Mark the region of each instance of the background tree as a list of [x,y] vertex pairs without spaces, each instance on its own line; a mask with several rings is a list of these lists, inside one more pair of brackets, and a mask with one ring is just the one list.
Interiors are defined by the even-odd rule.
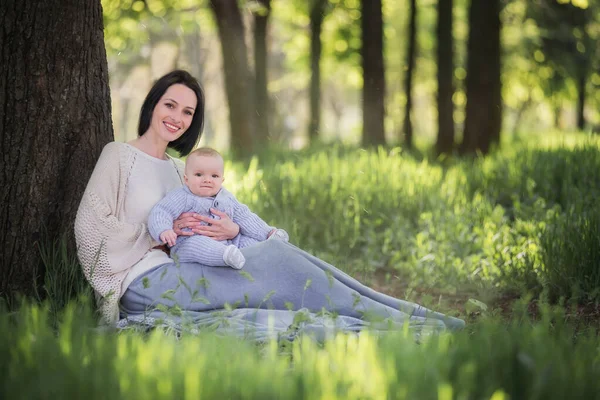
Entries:
[[256,114],[257,118],[256,133],[256,139],[259,144],[266,143],[269,137],[269,115],[270,111],[268,90],[267,61],[268,56],[267,43],[267,34],[268,22],[271,12],[271,0],[259,0],[253,12],[254,18],[254,56],[255,66]]
[[229,119],[231,134],[231,151],[238,156],[252,155],[254,148],[253,141],[255,137],[254,77],[249,66],[245,41],[244,26],[239,8],[236,0],[211,0],[211,6],[217,23],[223,58],[223,65],[225,80],[225,85],[229,107]]
[[0,77],[0,150],[3,155],[0,165],[0,186],[2,190],[0,207],[0,296],[9,296],[17,292],[32,294],[36,277],[36,270],[40,265],[39,244],[44,240],[54,240],[63,236],[71,238],[73,222],[81,196],[102,147],[113,138],[111,119],[107,64],[103,36],[102,12],[100,0],[3,0],[0,4],[0,60],[3,72]]
[[598,2],[561,2],[554,0],[539,0],[528,3],[528,15],[535,20],[540,32],[537,60],[542,65],[547,65],[551,67],[552,74],[550,78],[551,87],[556,90],[570,81],[576,90],[576,123],[578,129],[583,130],[586,124],[584,110],[586,102],[587,84],[590,76],[594,70],[598,55],[599,24],[597,15],[600,8]]
[[408,47],[406,63],[405,88],[406,98],[404,119],[403,126],[403,130],[405,145],[409,148],[413,148],[413,128],[411,119],[412,107],[412,99],[413,77],[416,53],[416,44],[417,4],[416,0],[410,0],[410,9],[409,26],[408,39],[409,43]]
[[437,69],[437,99],[438,121],[438,131],[436,145],[436,150],[438,154],[451,152],[454,145],[454,108],[452,99],[454,92],[453,78],[454,72],[453,53],[454,55],[453,24],[452,17],[453,5],[453,0],[438,0],[436,35],[437,49],[436,47]]
[[385,114],[385,81],[383,51],[383,21],[381,0],[362,0],[362,7],[361,27],[362,35],[362,45],[361,49],[363,72],[363,93],[362,97],[363,115],[363,126],[362,145],[367,146],[385,144],[384,122]]
[[479,151],[485,154],[489,151],[491,144],[499,142],[502,114],[502,106],[500,72],[501,67],[500,60],[501,47],[500,42],[500,0],[472,0],[469,11],[469,34],[467,48],[467,65],[466,94],[467,98],[465,124],[461,153],[471,153]]
[[310,21],[310,69],[311,73],[310,84],[310,107],[309,126],[308,130],[310,142],[313,142],[318,138],[319,134],[321,119],[321,69],[320,65],[322,48],[321,38],[322,24],[326,13],[327,0],[311,0],[309,13]]

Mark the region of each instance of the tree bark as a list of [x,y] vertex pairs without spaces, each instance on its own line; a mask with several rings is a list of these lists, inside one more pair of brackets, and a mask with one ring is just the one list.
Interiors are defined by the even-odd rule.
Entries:
[[361,50],[364,82],[362,98],[363,112],[363,127],[362,142],[363,146],[373,146],[385,144],[384,124],[385,112],[385,82],[383,52],[383,31],[382,0],[362,0],[362,10],[361,28],[362,32],[362,46]]
[[410,0],[409,34],[409,43],[407,55],[407,69],[405,79],[405,94],[406,98],[405,111],[403,126],[404,139],[405,145],[409,148],[413,148],[413,129],[411,117],[412,109],[412,99],[413,77],[416,52],[416,29],[417,7],[416,0]]
[[466,94],[467,95],[466,114],[463,141],[460,149],[462,153],[469,153],[480,152],[484,154],[488,153],[491,144],[499,142],[501,126],[502,109],[500,71],[500,28],[500,0],[472,0],[469,12],[469,31],[467,65]]
[[562,125],[562,118],[561,120],[562,112],[562,107],[560,103],[561,102],[554,101],[553,109],[554,113],[553,115],[554,117],[554,126],[557,130],[561,130],[563,128]]
[[229,108],[229,118],[231,134],[231,149],[234,155],[243,157],[251,155],[254,149],[255,127],[255,117],[256,109],[254,105],[254,78],[249,67],[246,45],[244,39],[244,27],[240,11],[237,4],[237,0],[211,0],[211,6],[217,23],[223,57],[223,65],[225,77],[225,84]]
[[0,296],[11,296],[17,293],[28,295],[34,292],[37,275],[42,273],[38,246],[42,240],[53,240],[66,235],[73,250],[72,228],[78,204],[102,147],[113,138],[110,109],[107,63],[104,44],[102,12],[100,0],[2,0],[0,6],[0,62],[2,69],[0,80],[0,183],[2,190],[0,208]]
[[472,0],[469,12],[469,39],[467,45],[467,100],[465,122],[465,129],[461,146],[461,153],[471,153],[480,152],[487,155],[491,144],[499,142],[502,122],[502,104],[500,80],[500,0]]
[[255,79],[257,128],[256,135],[258,144],[265,144],[268,140],[270,136],[269,129],[269,99],[267,87],[268,83],[267,68],[267,35],[268,21],[271,11],[271,0],[258,0],[261,5],[261,9],[253,15],[255,23],[254,30],[254,47],[255,69],[256,81]]
[[436,150],[438,154],[448,154],[453,152],[455,131],[453,118],[454,108],[452,98],[454,94],[453,75],[454,68],[453,57],[454,50],[453,29],[453,20],[452,16],[453,6],[453,0],[438,0],[438,18],[436,30],[437,42],[437,81],[438,85],[437,96],[438,120],[438,132],[436,146]]
[[310,143],[314,143],[319,137],[321,118],[321,75],[320,64],[322,49],[321,35],[322,29],[322,24],[324,19],[326,0],[312,0],[311,4],[310,15],[311,42],[310,59],[311,76],[310,87],[310,118],[308,131]]

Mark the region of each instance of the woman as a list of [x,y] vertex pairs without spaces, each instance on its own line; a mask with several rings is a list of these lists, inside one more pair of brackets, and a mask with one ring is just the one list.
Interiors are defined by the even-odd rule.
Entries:
[[[242,273],[229,268],[211,267],[193,263],[176,264],[148,234],[146,221],[151,208],[169,191],[182,185],[183,163],[166,154],[167,147],[175,149],[184,156],[190,153],[200,137],[204,115],[204,95],[198,82],[185,71],[174,71],[159,79],[150,90],[142,106],[137,139],[127,143],[110,143],[105,146],[91,177],[80,205],[75,224],[78,254],[86,276],[95,291],[103,321],[113,326],[120,317],[140,316],[153,309],[152,315],[161,315],[167,306],[201,317],[215,311],[243,306],[236,315],[250,322],[265,322],[275,314],[280,328],[294,321],[297,310],[320,311],[324,309],[340,316],[341,326],[350,329],[359,329],[368,325],[365,321],[367,316],[396,323],[427,324],[442,328],[461,328],[464,322],[373,291],[332,266],[284,241],[268,241],[242,250],[247,262]],[[173,223],[177,235],[202,234],[217,240],[234,239],[240,229],[223,213],[213,210],[222,219],[213,220],[206,217],[186,214]],[[193,232],[183,232],[182,228],[192,228]],[[211,225],[199,225],[202,219]]]

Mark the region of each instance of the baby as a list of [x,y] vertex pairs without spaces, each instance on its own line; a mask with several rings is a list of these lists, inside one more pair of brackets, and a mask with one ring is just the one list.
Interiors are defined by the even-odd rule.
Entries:
[[[156,241],[166,243],[171,247],[171,254],[176,256],[180,262],[196,262],[210,266],[220,266],[224,264],[235,269],[241,269],[245,263],[245,258],[239,249],[270,239],[290,240],[286,231],[269,226],[255,214],[251,212],[247,206],[238,202],[236,198],[222,186],[224,169],[223,157],[214,149],[205,147],[193,151],[186,160],[184,180],[186,185],[170,192],[154,206],[149,215],[148,226],[150,234]],[[202,235],[179,236],[172,230],[173,222],[182,212],[193,212],[213,218],[219,217],[210,213],[210,207],[226,213],[240,228],[240,232],[233,240],[217,241]]]

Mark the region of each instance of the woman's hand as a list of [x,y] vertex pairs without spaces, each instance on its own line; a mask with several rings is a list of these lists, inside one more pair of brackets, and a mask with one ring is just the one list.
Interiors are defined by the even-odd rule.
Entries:
[[184,231],[181,229],[188,228],[192,229],[200,225],[201,220],[199,219],[200,215],[192,212],[187,212],[181,214],[178,219],[175,220],[173,224],[173,229],[175,233],[179,236],[191,236],[195,233],[192,231]]
[[[198,234],[206,236],[218,241],[232,239],[239,234],[239,226],[231,220],[227,214],[215,209],[211,209],[212,213],[220,217],[219,220],[213,219],[209,217],[194,213],[183,213],[178,219],[174,221],[174,231],[179,235],[189,236],[194,234]],[[182,231],[183,228],[190,228],[192,231]],[[199,224],[203,221],[211,226]]]

